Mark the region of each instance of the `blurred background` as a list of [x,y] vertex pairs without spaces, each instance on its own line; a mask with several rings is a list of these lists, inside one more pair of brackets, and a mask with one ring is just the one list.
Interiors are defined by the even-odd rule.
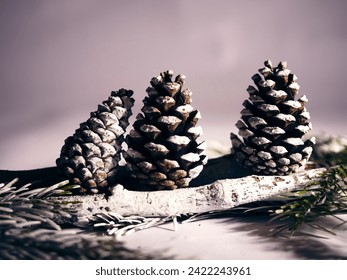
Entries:
[[307,106],[312,118],[314,133],[346,134],[347,106],[346,96],[347,32],[347,1],[341,0],[285,0],[242,1],[226,0],[174,0],[170,1],[150,0],[105,0],[101,1],[91,0],[0,0],[0,169],[27,169],[53,166],[65,139],[97,108],[97,104],[106,99],[111,91],[122,87],[134,90],[136,102],[133,119],[140,110],[150,79],[163,71],[171,69],[177,74],[181,73],[187,76],[186,86],[193,92],[193,107],[200,110],[203,118],[200,122],[204,130],[204,138],[209,142],[217,141],[226,147],[230,148],[229,133],[236,130],[234,125],[239,118],[243,100],[248,97],[246,87],[252,83],[251,76],[270,58],[275,65],[282,60],[287,61],[289,69],[297,75],[301,94],[306,94],[309,100]]

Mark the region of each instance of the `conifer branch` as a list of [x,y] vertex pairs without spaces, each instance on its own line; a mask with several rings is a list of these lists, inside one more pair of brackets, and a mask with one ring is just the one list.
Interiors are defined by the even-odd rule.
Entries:
[[280,220],[282,224],[274,229],[275,234],[279,234],[288,231],[293,235],[302,225],[306,224],[316,229],[328,232],[333,232],[329,229],[322,226],[317,222],[317,218],[326,216],[330,216],[340,221],[341,224],[347,223],[336,215],[347,213],[347,170],[345,166],[341,165],[337,167],[331,168],[323,173],[318,180],[314,180],[306,185],[305,188],[294,191],[289,195],[285,197],[289,202],[273,210],[273,217],[270,222]]
[[[69,186],[67,180],[47,188],[35,188],[32,184],[27,184],[19,188],[15,186],[18,180],[16,179],[6,184],[0,183],[0,259],[102,259],[144,259],[163,258],[160,252],[157,257],[143,254],[136,250],[129,250],[120,242],[109,236],[99,236],[85,229],[80,229],[73,225],[73,220],[71,219],[75,213],[71,209],[67,209],[61,204],[57,204],[45,199],[50,196],[67,194],[74,186]],[[64,220],[65,224],[58,223]]]
[[102,195],[86,196],[52,197],[51,200],[57,202],[62,202],[73,209],[75,200],[80,202],[78,214],[81,221],[90,218],[92,215],[100,213],[100,209],[106,209],[119,215],[126,216],[138,215],[145,217],[164,217],[181,215],[192,213],[201,213],[213,211],[223,211],[241,205],[257,201],[261,201],[275,198],[283,200],[282,194],[301,188],[302,188],[326,169],[313,169],[301,173],[293,174],[286,176],[259,176],[253,175],[235,179],[228,179],[218,180],[210,184],[198,187],[184,188],[173,191],[130,191],[119,185],[114,188],[112,196],[106,198]]

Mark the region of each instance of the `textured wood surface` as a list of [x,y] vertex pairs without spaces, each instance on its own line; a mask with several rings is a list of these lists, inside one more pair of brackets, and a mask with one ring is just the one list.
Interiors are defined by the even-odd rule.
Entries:
[[71,207],[78,207],[78,215],[80,219],[86,218],[91,215],[104,211],[111,211],[124,216],[133,215],[137,215],[149,217],[153,216],[171,216],[190,213],[200,213],[212,211],[219,211],[229,209],[243,204],[270,199],[281,199],[280,195],[303,187],[326,169],[320,168],[310,170],[295,174],[284,176],[247,176],[242,178],[217,180],[210,184],[197,187],[183,188],[172,191],[133,191],[125,189],[122,185],[117,185],[113,190],[113,194],[107,198],[102,195],[82,196],[57,197],[52,199],[67,204],[71,203]]
[[[78,208],[78,217],[82,220],[94,214],[104,211],[112,211],[124,216],[130,215],[153,216],[170,216],[183,214],[225,210],[236,206],[252,202],[270,199],[277,199],[282,194],[302,187],[325,170],[324,168],[312,169],[285,176],[262,176],[250,175],[240,168],[231,155],[221,157],[210,160],[199,177],[192,181],[191,187],[173,190],[157,191],[135,191],[138,181],[130,179],[125,167],[119,174],[119,184],[112,189],[112,195],[106,196],[102,194],[90,195],[75,195],[51,198],[58,202],[62,202],[72,208]],[[54,166],[50,168],[24,171],[0,171],[0,181],[5,182],[20,177],[20,183],[35,182],[39,186],[48,186],[63,180]]]

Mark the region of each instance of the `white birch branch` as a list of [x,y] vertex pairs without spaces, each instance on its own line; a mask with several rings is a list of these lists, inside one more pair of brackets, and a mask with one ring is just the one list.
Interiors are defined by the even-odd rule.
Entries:
[[[67,197],[57,197],[49,198],[59,202],[67,203],[71,207],[78,207],[78,217],[83,220],[94,214],[106,211],[111,211],[124,216],[137,215],[151,217],[173,216],[183,214],[226,210],[247,203],[266,200],[280,200],[280,195],[303,187],[313,179],[327,169],[322,168],[305,171],[300,173],[284,176],[256,176],[254,175],[236,179],[228,179],[218,180],[211,184],[198,187],[184,188],[171,191],[153,191],[149,192],[131,191],[124,189],[122,185],[117,185],[114,189],[113,195],[106,199],[103,195],[71,196]],[[74,202],[81,202],[77,204]]]

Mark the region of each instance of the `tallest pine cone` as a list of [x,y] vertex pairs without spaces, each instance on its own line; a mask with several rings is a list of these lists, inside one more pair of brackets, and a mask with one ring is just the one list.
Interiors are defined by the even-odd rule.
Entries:
[[207,160],[205,153],[205,143],[198,142],[198,138],[202,133],[202,128],[196,124],[200,118],[200,113],[191,106],[191,93],[189,89],[181,90],[185,79],[185,75],[179,75],[172,81],[173,72],[169,70],[152,79],[151,86],[147,90],[148,96],[143,100],[144,106],[142,109],[143,114],[138,115],[133,127],[126,139],[128,145],[128,149],[124,154],[128,167],[133,175],[144,188],[149,187],[152,189],[173,189],[183,187],[187,187],[192,179],[198,176]]
[[241,165],[255,174],[274,175],[286,175],[291,173],[297,171],[300,166],[304,165],[310,156],[315,139],[312,138],[303,142],[301,138],[313,127],[309,121],[310,117],[305,107],[307,100],[306,96],[302,96],[296,101],[294,100],[300,86],[296,83],[297,77],[286,68],[286,62],[280,62],[277,67],[273,67],[271,61],[269,60],[264,63],[266,66],[258,71],[263,75],[255,74],[252,78],[257,88],[249,86],[247,90],[250,96],[243,104],[245,108],[241,112],[241,119],[236,124],[243,142],[235,134],[231,133],[231,138],[234,154],[236,159]]

